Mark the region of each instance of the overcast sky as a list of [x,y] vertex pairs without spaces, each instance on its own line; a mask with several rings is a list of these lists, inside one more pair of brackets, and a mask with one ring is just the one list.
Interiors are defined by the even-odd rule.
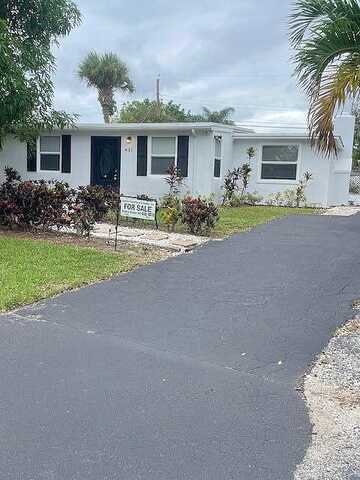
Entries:
[[290,61],[291,52],[288,40],[288,18],[292,0],[131,0],[76,0],[82,14],[82,24],[63,40],[55,53],[57,58],[56,91],[56,106],[81,115],[80,121],[102,121],[101,114],[95,91],[82,84],[77,75],[78,64],[91,49],[100,52],[112,51],[129,65],[130,74],[136,86],[136,93],[130,96],[117,95],[118,105],[129,99],[149,97],[154,99],[156,76],[161,75],[161,94],[164,99],[172,99],[186,108],[198,112],[204,104],[213,110],[229,106],[236,108],[234,119],[239,122],[253,122],[263,125],[269,122],[281,123],[304,124],[306,116],[306,99],[291,76],[292,68]]

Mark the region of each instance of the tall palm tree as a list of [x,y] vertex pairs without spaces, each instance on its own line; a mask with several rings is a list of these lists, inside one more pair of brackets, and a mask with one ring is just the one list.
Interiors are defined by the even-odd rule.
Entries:
[[295,72],[310,101],[308,120],[311,140],[318,150],[328,155],[336,151],[336,143],[333,132],[334,128],[333,117],[338,108],[342,108],[348,99],[356,99],[359,93],[360,88],[360,6],[358,0],[297,0],[294,5],[294,10],[290,18],[291,42],[296,51],[294,56]]
[[81,79],[85,81],[89,87],[95,87],[98,92],[98,99],[101,106],[105,123],[110,123],[112,117],[116,111],[115,91],[119,90],[132,93],[135,89],[133,84],[129,77],[128,69],[125,63],[121,61],[119,57],[113,53],[107,53],[100,55],[93,51],[89,53],[80,65],[78,73]]
[[231,115],[235,112],[235,108],[229,107],[225,108],[219,111],[212,111],[206,107],[203,107],[203,112],[202,117],[203,121],[210,122],[225,124],[234,124],[234,123],[230,118]]

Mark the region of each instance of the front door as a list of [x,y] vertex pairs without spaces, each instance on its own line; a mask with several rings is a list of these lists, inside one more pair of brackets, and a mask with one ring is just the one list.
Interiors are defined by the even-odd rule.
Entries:
[[95,136],[91,138],[91,185],[98,185],[111,188],[118,190],[120,181],[121,145],[121,137],[105,137]]

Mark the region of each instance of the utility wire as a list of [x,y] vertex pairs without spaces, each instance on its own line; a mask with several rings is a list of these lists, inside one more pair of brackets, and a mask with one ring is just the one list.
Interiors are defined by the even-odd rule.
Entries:
[[[217,102],[210,99],[200,99],[197,101],[189,101],[183,98],[179,97],[172,97],[162,96],[162,99],[169,101],[172,100],[179,101],[184,104],[200,106],[203,106],[203,104],[218,105],[225,109],[224,102]],[[235,107],[246,108],[252,108],[260,110],[271,111],[275,110],[284,111],[289,111],[290,107],[282,107],[273,105],[263,106],[252,104],[231,104]],[[293,107],[299,110],[299,107]]]

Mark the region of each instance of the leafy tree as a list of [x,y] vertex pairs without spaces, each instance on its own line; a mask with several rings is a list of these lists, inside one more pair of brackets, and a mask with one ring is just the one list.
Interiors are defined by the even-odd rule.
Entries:
[[356,98],[359,92],[360,78],[360,6],[358,0],[297,0],[290,18],[291,42],[296,52],[294,57],[295,67],[295,72],[310,101],[309,116],[309,126],[312,143],[321,151],[328,155],[336,150],[336,144],[334,133],[333,115],[338,108],[343,106],[348,97]]
[[143,100],[135,100],[124,104],[115,120],[121,123],[155,123],[178,122],[211,122],[231,125],[235,123],[229,119],[230,115],[234,112],[233,108],[229,107],[219,111],[212,111],[203,106],[203,112],[199,114],[192,113],[190,110],[186,111],[182,106],[171,101],[167,102],[161,101],[159,102],[147,98]]
[[95,87],[98,92],[98,99],[101,106],[105,123],[110,123],[111,117],[115,114],[116,110],[115,91],[119,90],[123,92],[134,92],[135,88],[129,77],[128,69],[125,63],[114,53],[107,53],[100,55],[93,51],[89,53],[80,65],[78,71],[80,78],[86,82],[89,87]]
[[51,46],[58,44],[59,38],[69,34],[72,29],[80,23],[80,12],[74,3],[69,0],[2,0],[0,5],[0,142],[7,134],[15,134],[22,137],[31,136],[41,129],[67,125],[72,122],[74,118],[61,111],[55,111],[52,106],[53,96],[53,84],[51,77],[55,67],[55,60],[51,50]]
[[190,111],[186,112],[181,105],[176,104],[171,101],[167,102],[162,101],[159,103],[155,101],[147,98],[143,100],[135,100],[124,104],[115,120],[116,121],[122,123],[155,123],[178,122],[185,122],[192,121],[193,117]]
[[235,112],[234,108],[230,107],[225,108],[219,111],[212,111],[206,107],[203,107],[203,112],[201,116],[201,121],[207,122],[211,122],[223,124],[233,125],[234,123],[235,122],[230,119],[231,115]]

